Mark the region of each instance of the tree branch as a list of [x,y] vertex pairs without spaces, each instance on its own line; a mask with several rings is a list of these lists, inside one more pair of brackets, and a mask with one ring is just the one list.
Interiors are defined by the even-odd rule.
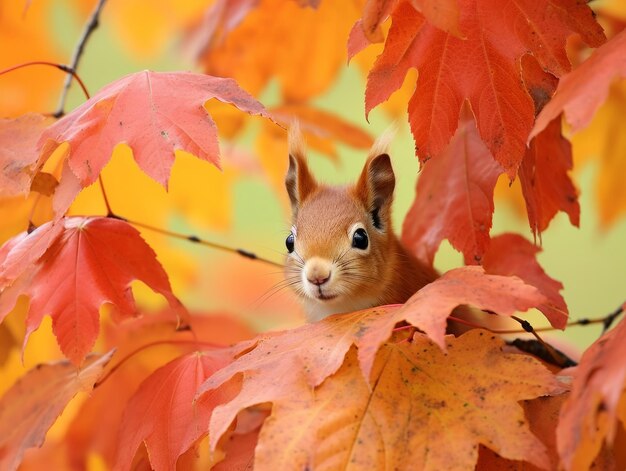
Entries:
[[99,17],[106,0],[99,0],[96,7],[92,13],[80,39],[74,51],[71,64],[68,68],[68,74],[65,81],[57,109],[54,114],[54,117],[61,118],[65,113],[65,105],[74,74],[77,69],[80,60],[84,51],[85,46],[89,38],[93,32],[99,25]]
[[141,222],[129,220],[113,213],[109,213],[108,217],[116,218],[127,222],[132,225],[172,237],[185,240],[219,250],[236,254],[245,258],[262,262],[278,267],[283,268],[284,264],[260,257],[254,253],[244,249],[231,247],[202,239],[194,235],[186,235],[149,225]]

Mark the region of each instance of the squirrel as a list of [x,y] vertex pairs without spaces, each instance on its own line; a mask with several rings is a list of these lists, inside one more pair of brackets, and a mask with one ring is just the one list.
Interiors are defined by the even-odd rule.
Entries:
[[292,211],[292,228],[285,241],[288,252],[285,265],[286,280],[301,298],[309,322],[315,322],[333,314],[346,313],[381,305],[404,303],[418,290],[439,277],[438,273],[433,267],[420,261],[403,246],[393,230],[391,216],[395,182],[395,176],[387,150],[393,133],[387,132],[373,144],[356,185],[331,186],[318,183],[308,168],[304,141],[297,124],[289,129],[289,165],[285,180]]

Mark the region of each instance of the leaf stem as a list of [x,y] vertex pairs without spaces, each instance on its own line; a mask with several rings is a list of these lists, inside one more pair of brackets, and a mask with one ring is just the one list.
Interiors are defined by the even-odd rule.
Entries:
[[[77,78],[76,71],[80,60],[84,52],[85,46],[89,38],[93,32],[99,25],[99,17],[106,0],[99,0],[98,3],[93,11],[74,51],[72,58],[71,64],[67,70],[68,74],[65,81],[56,111],[55,110],[54,116],[58,118],[62,117],[65,113],[65,106],[70,86],[73,78]],[[86,89],[79,78],[78,80],[85,93]],[[88,94],[85,95],[89,98]]]
[[[41,65],[53,67],[67,73],[70,82],[72,78],[75,78],[81,87],[83,92],[88,100],[90,95],[84,83],[73,67],[70,67],[65,65],[47,61],[30,61],[24,63],[18,64],[2,70],[0,70],[0,76],[10,72],[23,68],[37,65]],[[56,118],[61,116],[57,116],[58,111],[53,114]]]

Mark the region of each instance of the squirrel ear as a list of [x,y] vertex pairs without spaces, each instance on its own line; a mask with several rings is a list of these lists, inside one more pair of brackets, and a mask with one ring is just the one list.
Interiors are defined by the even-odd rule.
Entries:
[[290,127],[289,134],[289,166],[285,180],[285,185],[291,202],[293,217],[297,214],[298,206],[313,192],[317,185],[316,181],[310,172],[306,160],[306,153],[304,141],[297,122]]
[[388,154],[384,153],[368,158],[367,161],[356,186],[356,192],[358,196],[365,204],[372,216],[374,226],[380,230],[389,220],[395,185],[395,176],[391,164],[390,158]]

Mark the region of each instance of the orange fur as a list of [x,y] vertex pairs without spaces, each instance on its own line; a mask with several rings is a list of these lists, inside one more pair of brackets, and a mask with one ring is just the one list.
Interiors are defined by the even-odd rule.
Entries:
[[[290,130],[290,164],[286,179],[286,186],[292,203],[294,244],[294,250],[286,258],[286,276],[302,299],[309,321],[315,321],[335,313],[350,312],[379,305],[403,303],[420,288],[436,279],[439,275],[433,268],[422,263],[404,248],[392,230],[391,213],[395,177],[385,148],[391,137],[385,136],[375,144],[356,184],[344,187],[327,186],[317,182],[308,169],[302,138],[297,128]],[[365,230],[369,241],[367,249],[352,247],[354,232],[359,229]]]

